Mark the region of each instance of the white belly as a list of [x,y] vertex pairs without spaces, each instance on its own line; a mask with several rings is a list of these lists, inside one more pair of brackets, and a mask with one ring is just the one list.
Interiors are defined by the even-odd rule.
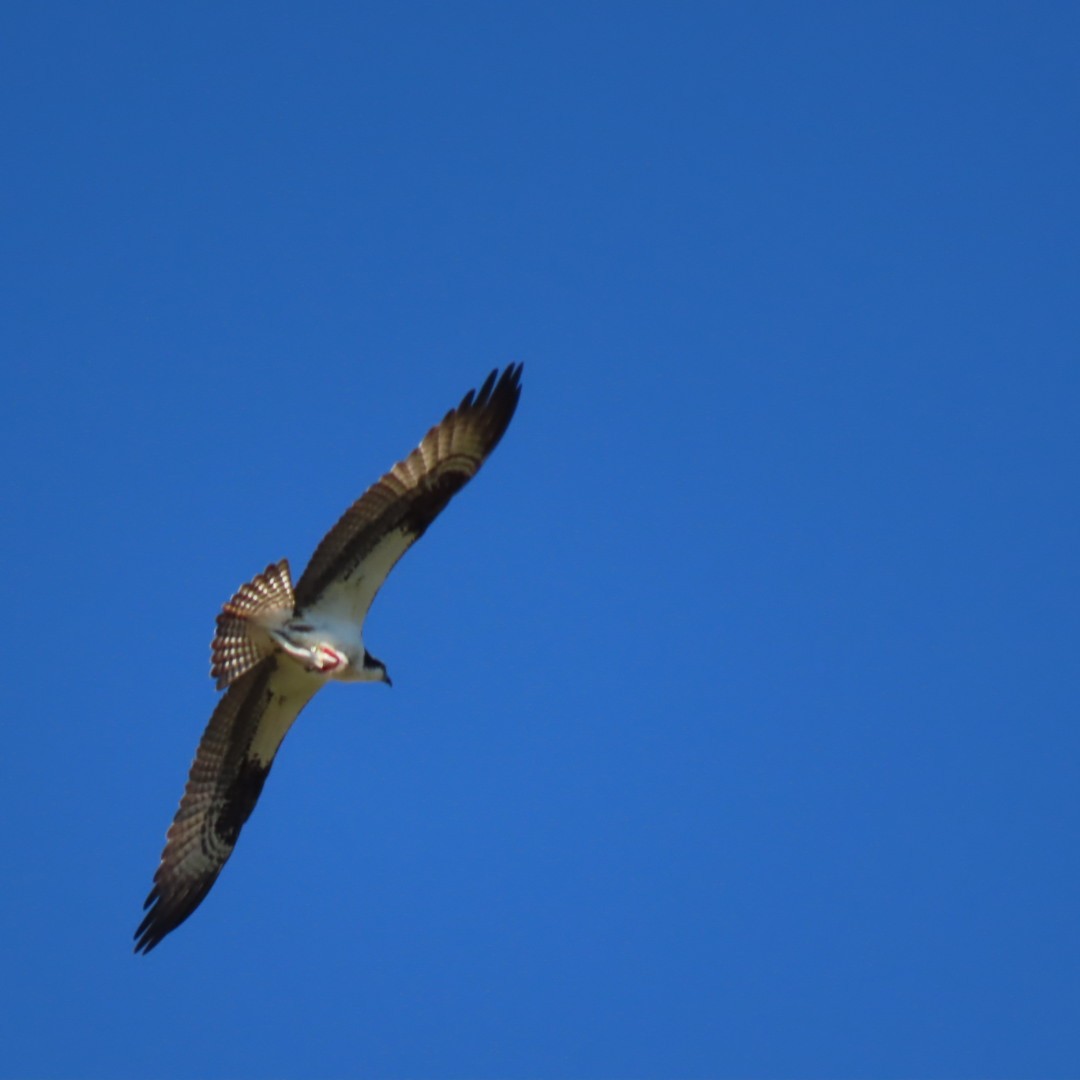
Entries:
[[323,674],[328,678],[344,681],[359,681],[365,679],[363,660],[365,651],[359,627],[352,620],[314,616],[292,619],[281,628],[271,632],[271,636],[284,653],[310,671]]

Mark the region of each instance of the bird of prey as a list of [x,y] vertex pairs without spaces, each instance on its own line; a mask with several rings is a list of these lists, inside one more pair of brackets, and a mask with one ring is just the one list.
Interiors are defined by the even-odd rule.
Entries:
[[281,742],[302,709],[328,680],[391,683],[384,664],[366,650],[362,637],[363,622],[375,595],[398,560],[426,530],[452,497],[473,477],[504,435],[519,401],[522,364],[491,373],[478,391],[471,391],[423,439],[417,448],[373,485],[345,512],[319,545],[294,590],[287,560],[281,560],[240,588],[218,616],[210,672],[224,692],[203,734],[146,903],[145,915],[135,934],[135,952],[149,952],[195,911],[216,881],[259,797]]

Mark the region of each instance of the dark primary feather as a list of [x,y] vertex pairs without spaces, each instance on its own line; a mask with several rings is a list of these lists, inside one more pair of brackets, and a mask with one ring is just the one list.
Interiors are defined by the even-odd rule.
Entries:
[[[321,542],[295,588],[298,610],[312,605],[329,585],[358,566],[390,533],[401,537],[392,554],[394,562],[419,538],[456,493],[472,478],[500,441],[515,412],[520,396],[521,364],[510,365],[500,374],[493,370],[478,392],[469,391],[458,406],[428,432],[417,448],[373,485],[350,507]],[[392,563],[369,592],[373,596]]]

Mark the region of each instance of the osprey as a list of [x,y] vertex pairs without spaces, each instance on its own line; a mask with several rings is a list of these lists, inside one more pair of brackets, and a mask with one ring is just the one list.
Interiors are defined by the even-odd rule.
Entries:
[[456,494],[473,477],[504,435],[519,401],[522,364],[491,373],[478,391],[471,391],[423,439],[416,449],[359,497],[322,541],[293,589],[287,559],[274,564],[239,589],[218,616],[210,672],[225,691],[203,734],[144,909],[146,914],[135,933],[135,952],[148,952],[193,913],[213,886],[257,801],[282,740],[302,709],[328,680],[391,683],[384,664],[366,650],[362,637],[363,623],[373,599],[392,568]]

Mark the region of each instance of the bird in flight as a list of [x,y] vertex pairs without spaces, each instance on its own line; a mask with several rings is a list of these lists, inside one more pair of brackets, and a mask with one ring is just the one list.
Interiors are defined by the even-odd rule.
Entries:
[[321,542],[294,589],[287,560],[281,560],[240,588],[218,616],[210,672],[224,692],[202,737],[144,909],[146,914],[135,933],[135,952],[149,952],[194,912],[216,881],[258,799],[282,740],[302,709],[328,680],[391,683],[385,665],[366,650],[362,637],[363,623],[374,597],[395,564],[476,472],[500,441],[513,416],[520,396],[522,364],[490,373],[479,391],[471,391],[425,436],[416,449],[375,483],[349,508]]

